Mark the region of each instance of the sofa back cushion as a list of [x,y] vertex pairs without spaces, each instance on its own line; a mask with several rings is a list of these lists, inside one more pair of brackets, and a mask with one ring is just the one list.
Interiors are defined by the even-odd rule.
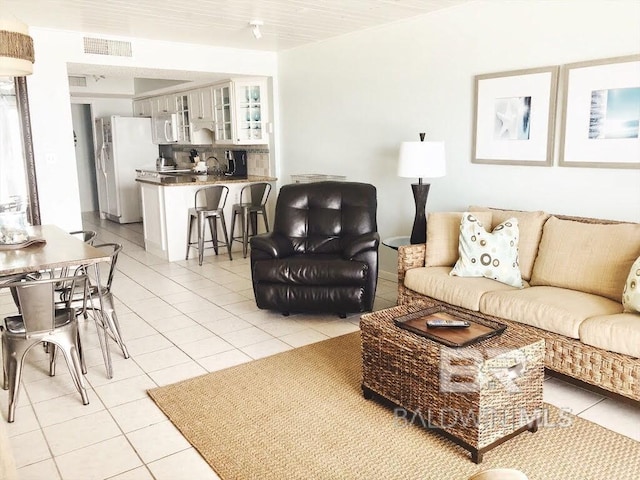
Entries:
[[346,238],[377,231],[377,192],[373,185],[364,183],[327,181],[304,184],[290,184],[282,186],[278,195],[273,230],[290,238],[297,253],[311,253],[332,254],[341,253]]
[[566,288],[603,296],[616,301],[621,302],[624,285],[632,264],[640,254],[640,224],[629,223],[607,224],[582,222],[551,217],[545,224],[543,231],[537,258],[535,262],[530,283],[534,285],[542,285]]
[[520,272],[524,280],[529,281],[531,278],[534,262],[538,253],[538,249],[543,227],[550,215],[542,211],[527,211],[507,210],[485,207],[471,206],[469,211],[474,212],[488,211],[492,212],[492,221],[491,230],[503,222],[510,218],[515,218],[518,220],[519,234],[519,243],[518,248]]
[[[425,266],[430,267],[445,266],[452,267],[457,261],[459,257],[459,242],[461,221],[463,216],[463,212],[434,212],[428,214],[427,225],[427,238],[425,260]],[[487,230],[491,230],[492,212],[479,212],[474,216]]]

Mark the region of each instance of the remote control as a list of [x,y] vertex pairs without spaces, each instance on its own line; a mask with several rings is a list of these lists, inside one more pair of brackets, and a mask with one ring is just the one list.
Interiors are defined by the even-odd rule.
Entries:
[[430,328],[438,328],[442,327],[455,328],[466,328],[470,326],[470,324],[468,321],[458,320],[433,319],[432,319],[427,321],[427,326]]

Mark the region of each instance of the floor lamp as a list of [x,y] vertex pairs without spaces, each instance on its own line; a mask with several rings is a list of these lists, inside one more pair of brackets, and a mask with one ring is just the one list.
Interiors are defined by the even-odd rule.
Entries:
[[445,176],[446,172],[445,151],[444,142],[424,142],[425,134],[420,132],[420,142],[401,142],[398,167],[398,177],[418,177],[418,183],[411,184],[415,203],[415,217],[410,239],[411,244],[426,243],[426,217],[425,208],[430,185],[422,182],[422,178],[435,178]]

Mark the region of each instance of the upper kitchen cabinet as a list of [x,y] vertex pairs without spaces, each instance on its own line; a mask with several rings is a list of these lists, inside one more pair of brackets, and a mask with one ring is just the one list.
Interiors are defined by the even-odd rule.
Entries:
[[145,117],[152,117],[152,107],[151,109],[152,100],[147,98],[147,99],[134,100],[133,105],[133,112],[134,116]]
[[159,114],[170,113],[177,113],[177,94],[169,94],[155,97],[151,97],[151,116],[155,117]]
[[235,144],[264,144],[268,142],[267,122],[268,117],[267,85],[265,80],[247,80],[235,81],[233,84],[235,107]]
[[189,104],[191,111],[192,120],[203,122],[214,121],[213,108],[213,94],[212,87],[205,87],[194,90],[188,92],[189,96]]
[[134,116],[152,116],[156,143],[200,144],[237,145],[268,144],[267,124],[268,116],[268,99],[266,78],[231,80],[226,82],[195,88],[191,90],[134,100]]
[[191,143],[191,114],[189,102],[189,94],[186,92],[175,95],[176,112],[178,117],[177,130],[178,128],[178,143],[183,143],[187,144]]
[[228,83],[220,84],[212,87],[213,97],[214,133],[214,143],[219,144],[233,144],[233,128],[232,109],[231,105],[232,101],[232,85],[229,81]]
[[243,145],[268,143],[267,121],[268,115],[267,82],[263,79],[252,79],[248,80],[234,80],[223,84],[215,85],[213,89],[213,99],[215,130],[214,143],[219,144],[232,144]]

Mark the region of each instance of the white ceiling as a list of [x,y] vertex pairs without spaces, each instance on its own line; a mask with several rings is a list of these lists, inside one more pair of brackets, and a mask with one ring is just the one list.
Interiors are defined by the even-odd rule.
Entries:
[[[272,51],[279,51],[345,34],[394,22],[464,3],[471,0],[174,0],[0,0],[1,10],[9,12],[30,26],[68,30],[114,36],[120,36]],[[249,22],[256,19],[264,22],[261,39],[254,39]]]

